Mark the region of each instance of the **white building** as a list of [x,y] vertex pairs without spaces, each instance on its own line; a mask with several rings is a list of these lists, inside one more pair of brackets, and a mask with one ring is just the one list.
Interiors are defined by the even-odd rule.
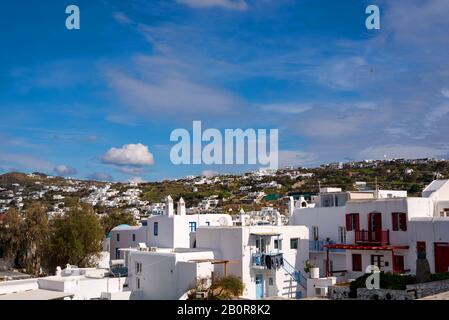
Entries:
[[426,256],[430,265],[431,272],[449,271],[449,219],[446,214],[449,210],[449,180],[435,180],[422,191],[422,197],[407,197],[406,192],[390,191],[384,190],[360,193],[348,192],[344,195],[340,192],[320,193],[316,208],[309,208],[298,205],[294,208],[290,223],[294,225],[307,225],[311,232],[310,252],[311,259],[322,271],[322,275],[337,275],[342,280],[353,279],[363,274],[369,265],[375,265],[385,272],[415,273],[417,256]]
[[84,268],[79,268],[68,266],[63,270],[59,269],[54,276],[0,282],[0,300],[85,300],[105,298],[122,299],[129,299],[131,292],[124,292],[123,288],[127,286],[127,282],[126,277],[115,277],[106,269]]
[[309,256],[308,247],[308,231],[306,227],[298,226],[246,226],[236,227],[229,226],[225,227],[199,227],[196,233],[196,248],[174,248],[127,251],[127,260],[130,289],[136,297],[143,299],[179,299],[195,286],[198,279],[215,276],[232,275],[240,277],[245,286],[243,297],[253,299],[272,297],[298,298],[306,295],[306,281],[304,275],[300,272]]
[[169,195],[166,200],[164,215],[155,215],[148,218],[145,225],[136,227],[124,226],[118,226],[111,231],[111,243],[110,245],[111,259],[123,259],[123,253],[118,249],[132,248],[136,248],[139,243],[145,243],[147,247],[170,248],[187,248],[195,246],[194,234],[197,228],[201,226],[225,226],[232,225],[232,216],[225,214],[194,214],[190,215],[186,214],[185,201],[181,198],[179,198],[176,215],[174,211],[173,199]]

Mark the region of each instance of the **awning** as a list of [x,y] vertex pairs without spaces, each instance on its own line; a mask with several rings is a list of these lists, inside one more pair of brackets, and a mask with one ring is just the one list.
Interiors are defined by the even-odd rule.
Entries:
[[391,245],[375,246],[357,245],[343,244],[326,244],[322,246],[325,248],[343,249],[350,250],[402,250],[409,249],[409,246],[395,246]]

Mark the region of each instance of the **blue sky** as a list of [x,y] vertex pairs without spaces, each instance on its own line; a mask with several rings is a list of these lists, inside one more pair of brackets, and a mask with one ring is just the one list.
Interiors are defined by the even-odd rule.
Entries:
[[[1,51],[0,56],[0,173],[15,170],[27,172],[37,171],[83,178],[111,179],[122,182],[134,177],[147,181],[211,172],[241,172],[249,168],[241,166],[172,165],[169,158],[171,131],[177,128],[191,129],[193,120],[201,120],[205,128],[279,128],[280,164],[311,166],[326,162],[395,157],[447,157],[449,150],[447,121],[449,117],[449,20],[449,2],[444,0],[360,1],[297,0],[181,0],[77,1],[19,0],[3,4],[0,16]],[[65,7],[71,4],[79,5],[81,13],[81,30],[68,31],[65,27]],[[365,7],[374,3],[381,8],[381,30],[365,29]]]

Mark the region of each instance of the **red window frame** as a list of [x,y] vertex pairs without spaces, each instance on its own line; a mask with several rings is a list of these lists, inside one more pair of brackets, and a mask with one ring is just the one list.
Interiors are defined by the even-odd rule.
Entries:
[[346,214],[346,229],[347,231],[360,230],[360,226],[359,213],[349,213],[351,214]]
[[360,254],[352,254],[352,270],[355,271],[362,271],[362,255]]

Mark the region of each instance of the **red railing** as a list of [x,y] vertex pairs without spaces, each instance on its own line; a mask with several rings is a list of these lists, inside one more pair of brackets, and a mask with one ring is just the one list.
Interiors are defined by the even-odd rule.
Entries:
[[356,230],[355,233],[355,242],[358,243],[380,244],[389,244],[389,230],[384,231],[384,230],[373,231],[361,230]]

